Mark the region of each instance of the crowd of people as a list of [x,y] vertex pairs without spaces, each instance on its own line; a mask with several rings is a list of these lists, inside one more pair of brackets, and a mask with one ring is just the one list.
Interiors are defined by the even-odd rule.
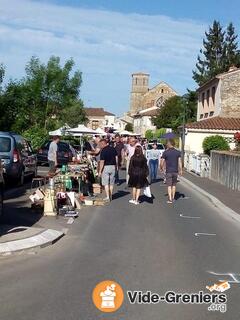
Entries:
[[147,153],[148,145],[148,141],[145,139],[137,139],[134,137],[127,138],[116,135],[108,139],[97,136],[92,141],[88,142],[87,153],[96,158],[98,165],[98,175],[105,190],[106,196],[105,201],[110,202],[112,199],[114,187],[115,183],[120,185],[119,170],[125,168],[126,172],[126,185],[130,188],[132,188],[132,199],[128,200],[132,204],[138,205],[140,194],[142,189],[146,188],[157,179],[159,169],[164,178],[164,183],[166,183],[168,188],[168,203],[172,204],[175,199],[176,187],[179,175],[182,175],[182,169],[181,152],[175,148],[175,143],[174,139],[167,140],[165,150],[162,154],[157,147],[157,143],[153,143],[151,149]]
[[[168,203],[171,204],[175,200],[176,186],[178,180],[178,176],[182,174],[182,169],[181,152],[175,148],[175,143],[174,139],[167,140],[165,150],[163,153],[158,148],[157,142],[153,143],[150,150],[148,150],[148,141],[145,139],[137,139],[134,137],[121,137],[119,134],[107,139],[96,135],[92,141],[86,142],[85,147],[85,152],[96,159],[97,163],[97,170],[101,183],[105,190],[106,196],[104,200],[108,202],[112,201],[113,192],[115,183],[120,186],[121,182],[119,172],[124,167],[126,171],[126,185],[132,189],[132,199],[128,200],[132,204],[138,205],[140,194],[142,189],[146,188],[157,179],[159,169],[168,188]],[[54,137],[50,145],[48,153],[48,158],[50,169],[50,173],[55,174],[57,163],[57,145],[59,141],[59,137]]]

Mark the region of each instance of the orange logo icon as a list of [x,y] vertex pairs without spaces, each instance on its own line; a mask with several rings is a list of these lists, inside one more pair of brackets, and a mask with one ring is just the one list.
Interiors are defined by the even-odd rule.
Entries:
[[93,302],[96,307],[97,308],[101,311],[107,313],[114,312],[118,310],[121,306],[123,302],[124,298],[124,295],[123,290],[119,284],[114,281],[108,280],[106,281],[100,282],[94,289],[92,295]]

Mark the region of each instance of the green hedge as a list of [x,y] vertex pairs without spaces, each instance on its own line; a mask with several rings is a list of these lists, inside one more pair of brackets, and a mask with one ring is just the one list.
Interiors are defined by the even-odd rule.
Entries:
[[205,153],[209,155],[212,150],[228,150],[230,149],[229,145],[227,141],[224,137],[219,135],[214,135],[216,136],[210,136],[205,138],[202,145],[204,152]]

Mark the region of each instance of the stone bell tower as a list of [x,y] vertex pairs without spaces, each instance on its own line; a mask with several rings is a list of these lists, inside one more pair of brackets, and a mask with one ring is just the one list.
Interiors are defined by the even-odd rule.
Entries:
[[136,73],[132,74],[132,86],[130,102],[130,114],[132,115],[143,109],[144,107],[142,104],[143,99],[143,95],[149,90],[149,74],[140,72],[141,73]]

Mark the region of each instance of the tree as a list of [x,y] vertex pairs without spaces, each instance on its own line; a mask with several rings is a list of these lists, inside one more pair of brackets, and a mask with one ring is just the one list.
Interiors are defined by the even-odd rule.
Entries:
[[146,130],[145,134],[145,138],[149,140],[153,139],[154,134],[152,130],[148,129],[149,130]]
[[128,132],[133,132],[133,125],[131,123],[127,123],[125,127],[125,130],[130,131]]
[[0,126],[1,130],[9,131],[10,130],[20,132],[20,133],[30,125],[29,122],[28,110],[27,89],[23,82],[14,81],[10,81],[6,86],[1,96],[0,111],[1,116],[0,121]]
[[170,98],[166,101],[164,105],[159,111],[157,115],[152,120],[154,124],[158,129],[163,128],[171,128],[175,130],[182,124],[183,118],[184,105],[183,98],[179,96],[175,96]]
[[198,83],[196,84],[201,85],[215,76],[220,73],[226,71],[226,54],[225,37],[225,33],[222,27],[219,22],[215,20],[213,23],[212,27],[210,27],[208,32],[205,32],[205,37],[206,37],[203,41],[203,49],[200,50],[200,54],[197,59],[196,69],[193,72],[193,79]]
[[38,58],[32,57],[26,68],[26,76],[25,81],[29,98],[31,114],[31,119],[29,119],[32,125],[40,121],[41,125],[47,130],[53,119],[62,120],[62,122],[66,122],[66,113],[70,118],[76,116],[76,105],[80,106],[78,107],[80,120],[86,118],[82,108],[83,104],[79,97],[80,86],[82,82],[81,71],[75,71],[72,77],[71,74],[73,72],[74,62],[72,59],[66,61],[62,68],[60,64],[60,58],[54,56],[49,59],[48,64],[42,64]]
[[3,130],[1,124],[4,123],[4,111],[2,103],[2,83],[4,78],[5,72],[4,66],[1,63],[0,65],[0,130]]
[[166,128],[161,128],[157,129],[154,133],[154,138],[158,139],[162,138],[160,137],[166,133]]
[[43,128],[46,135],[48,131],[53,130],[67,123],[71,126],[75,126],[86,121],[86,117],[83,106],[83,101],[79,98],[80,88],[82,81],[81,72],[77,71],[73,72],[74,62],[72,59],[66,61],[62,67],[60,64],[60,58],[52,56],[46,64],[42,63],[38,58],[32,57],[26,66],[26,76],[19,81],[10,81],[6,86],[1,96],[0,113],[1,111],[0,125],[3,130],[13,130],[22,133],[29,129],[30,134],[32,132],[31,128],[35,128],[39,134]]
[[76,127],[78,124],[86,122],[86,114],[83,105],[83,103],[80,99],[79,101],[75,101],[71,106],[63,111],[60,118],[62,123],[67,124],[71,127]]
[[5,73],[5,69],[3,65],[4,64],[0,64],[0,87],[1,89],[1,85],[3,81]]
[[187,122],[191,122],[196,121],[197,117],[197,107],[198,95],[196,91],[194,91],[187,89],[187,93],[184,95],[183,96],[185,106],[185,121]]
[[[9,81],[0,95],[0,126],[1,130],[12,130],[24,135],[33,141],[34,146],[38,147],[41,142],[48,136],[48,131],[57,129],[67,123],[71,126],[75,126],[86,121],[86,117],[83,106],[83,103],[79,96],[82,82],[82,76],[80,71],[74,71],[74,62],[71,58],[65,62],[63,66],[61,66],[59,57],[52,56],[46,64],[40,62],[37,57],[32,57],[27,64],[25,69],[26,73],[25,77],[18,81]],[[0,90],[2,81],[4,74],[4,68],[0,65]]]
[[238,42],[237,40],[238,36],[235,31],[235,27],[234,27],[233,23],[230,23],[227,28],[226,32],[225,43],[225,52],[226,56],[225,67],[226,72],[228,70],[230,66],[234,65],[239,66],[240,60],[240,54],[238,48]]

